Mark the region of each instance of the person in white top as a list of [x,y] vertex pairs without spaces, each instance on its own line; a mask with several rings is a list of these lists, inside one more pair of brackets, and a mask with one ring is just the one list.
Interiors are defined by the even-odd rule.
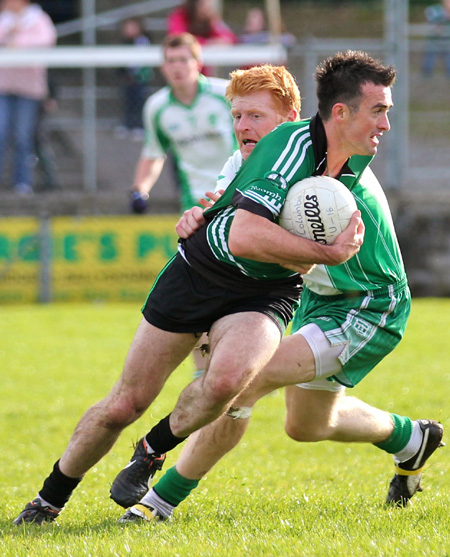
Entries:
[[143,149],[136,168],[132,192],[132,211],[139,213],[146,212],[149,193],[157,181],[161,173],[167,153],[171,152],[175,160],[180,197],[181,210],[189,209],[209,190],[213,189],[225,158],[233,153],[236,147],[229,103],[225,98],[226,80],[215,78],[207,78],[200,73],[201,63],[201,46],[195,37],[187,32],[176,35],[170,35],[163,41],[163,60],[162,70],[168,85],[149,97],[144,106],[143,113],[145,136]]
[[[4,161],[11,137],[13,141],[14,154],[13,169],[13,185],[16,192],[22,194],[31,193],[33,184],[32,165],[35,132],[40,105],[48,96],[47,73],[46,67],[34,66],[30,67],[8,68],[0,67],[0,177],[2,174]],[[7,48],[51,47],[56,43],[57,34],[51,19],[37,4],[32,4],[27,0],[3,0],[0,15],[0,47]]]

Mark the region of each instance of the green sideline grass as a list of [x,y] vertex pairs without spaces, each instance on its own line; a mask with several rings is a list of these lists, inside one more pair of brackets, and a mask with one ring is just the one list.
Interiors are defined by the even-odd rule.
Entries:
[[[449,506],[450,482],[448,448],[441,449],[430,461],[423,480],[425,491],[414,498],[414,505],[405,510],[383,508],[383,503],[393,468],[390,456],[369,445],[348,445],[325,442],[317,444],[297,444],[283,433],[284,404],[282,391],[266,396],[256,407],[250,428],[241,445],[219,463],[188,500],[178,507],[173,523],[120,526],[115,523],[122,512],[108,497],[110,481],[130,457],[132,443],[173,407],[180,389],[191,379],[192,365],[190,359],[173,374],[164,391],[144,417],[125,431],[112,452],[91,471],[73,496],[57,525],[16,527],[10,521],[35,494],[62,451],[80,415],[91,404],[104,395],[116,379],[141,315],[135,305],[55,305],[0,308],[0,353],[1,371],[0,404],[0,556],[37,556],[212,556],[307,556],[362,555],[439,556],[450,555],[450,531]],[[415,418],[434,418],[449,426],[450,367],[449,362],[450,299],[415,299],[408,331],[402,343],[353,393],[373,405]],[[166,467],[173,465],[178,449],[168,457]]]

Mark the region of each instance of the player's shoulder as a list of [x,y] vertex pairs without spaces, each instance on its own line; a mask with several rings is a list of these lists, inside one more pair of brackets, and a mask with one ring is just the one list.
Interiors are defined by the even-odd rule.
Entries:
[[222,78],[212,77],[203,77],[204,78],[200,82],[202,86],[202,92],[215,95],[225,96],[225,92],[228,84],[228,80]]
[[283,144],[285,147],[288,143],[290,144],[297,143],[297,141],[302,142],[309,141],[311,137],[309,123],[310,125],[310,120],[301,120],[303,121],[289,122],[285,122],[280,124],[271,131],[271,132],[261,139],[259,143],[266,144]]
[[299,135],[310,134],[310,119],[306,120],[303,120],[291,122],[284,122],[280,124],[272,130],[271,134],[276,136],[287,135],[293,135],[291,134]]
[[363,171],[359,179],[359,184],[366,190],[370,191],[375,194],[380,195],[381,193],[384,197],[383,189],[379,181],[370,166],[367,166]]
[[367,166],[363,171],[361,175],[360,182],[362,184],[371,183],[371,182],[379,184],[379,182],[373,171],[370,167],[371,166]]
[[354,155],[350,157],[348,165],[357,178],[359,181],[359,179],[368,166],[372,161],[374,157],[367,155]]
[[218,177],[216,186],[215,191],[224,190],[228,187],[233,180],[240,169],[243,163],[242,155],[238,149],[228,158]]
[[38,26],[55,27],[51,18],[42,8],[39,4],[32,3],[26,7],[23,13],[21,14],[19,19],[22,21],[24,26]]
[[238,149],[230,156],[228,160],[233,167],[238,169],[242,166],[243,160],[242,155],[239,149]]
[[144,105],[144,111],[151,111],[155,112],[165,106],[170,104],[171,101],[170,88],[171,87],[165,86],[149,96]]
[[[227,160],[223,168],[223,172],[230,174],[232,173],[236,174],[241,167],[243,163],[243,159],[240,150],[236,150]],[[220,180],[220,175],[219,178]]]

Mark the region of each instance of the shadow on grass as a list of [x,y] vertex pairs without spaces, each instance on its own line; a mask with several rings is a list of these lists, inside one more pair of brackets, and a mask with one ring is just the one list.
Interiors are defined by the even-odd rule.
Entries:
[[89,522],[73,524],[64,521],[51,523],[45,523],[41,525],[31,524],[14,525],[12,522],[14,518],[9,519],[0,519],[0,532],[2,537],[10,536],[13,537],[23,537],[30,534],[34,537],[49,536],[79,536],[89,534],[100,534],[110,532],[112,528],[125,528],[130,526],[121,526],[117,524],[117,518],[110,518],[96,522]]

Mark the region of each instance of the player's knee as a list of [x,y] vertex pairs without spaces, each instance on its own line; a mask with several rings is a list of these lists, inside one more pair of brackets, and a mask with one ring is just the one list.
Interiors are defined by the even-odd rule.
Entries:
[[287,417],[285,424],[285,431],[288,436],[295,441],[300,442],[316,442],[326,440],[330,434],[327,426],[326,428],[323,424],[317,423],[309,423],[305,422],[299,423],[295,423]]
[[128,426],[141,416],[145,410],[147,406],[140,405],[138,401],[132,397],[118,397],[111,401],[105,399],[103,407],[103,421],[106,428],[114,430],[120,430]]
[[242,379],[231,373],[229,374],[220,374],[220,376],[208,377],[208,373],[205,379],[204,388],[204,392],[213,406],[225,404],[232,399],[239,393],[243,386],[243,382]]

